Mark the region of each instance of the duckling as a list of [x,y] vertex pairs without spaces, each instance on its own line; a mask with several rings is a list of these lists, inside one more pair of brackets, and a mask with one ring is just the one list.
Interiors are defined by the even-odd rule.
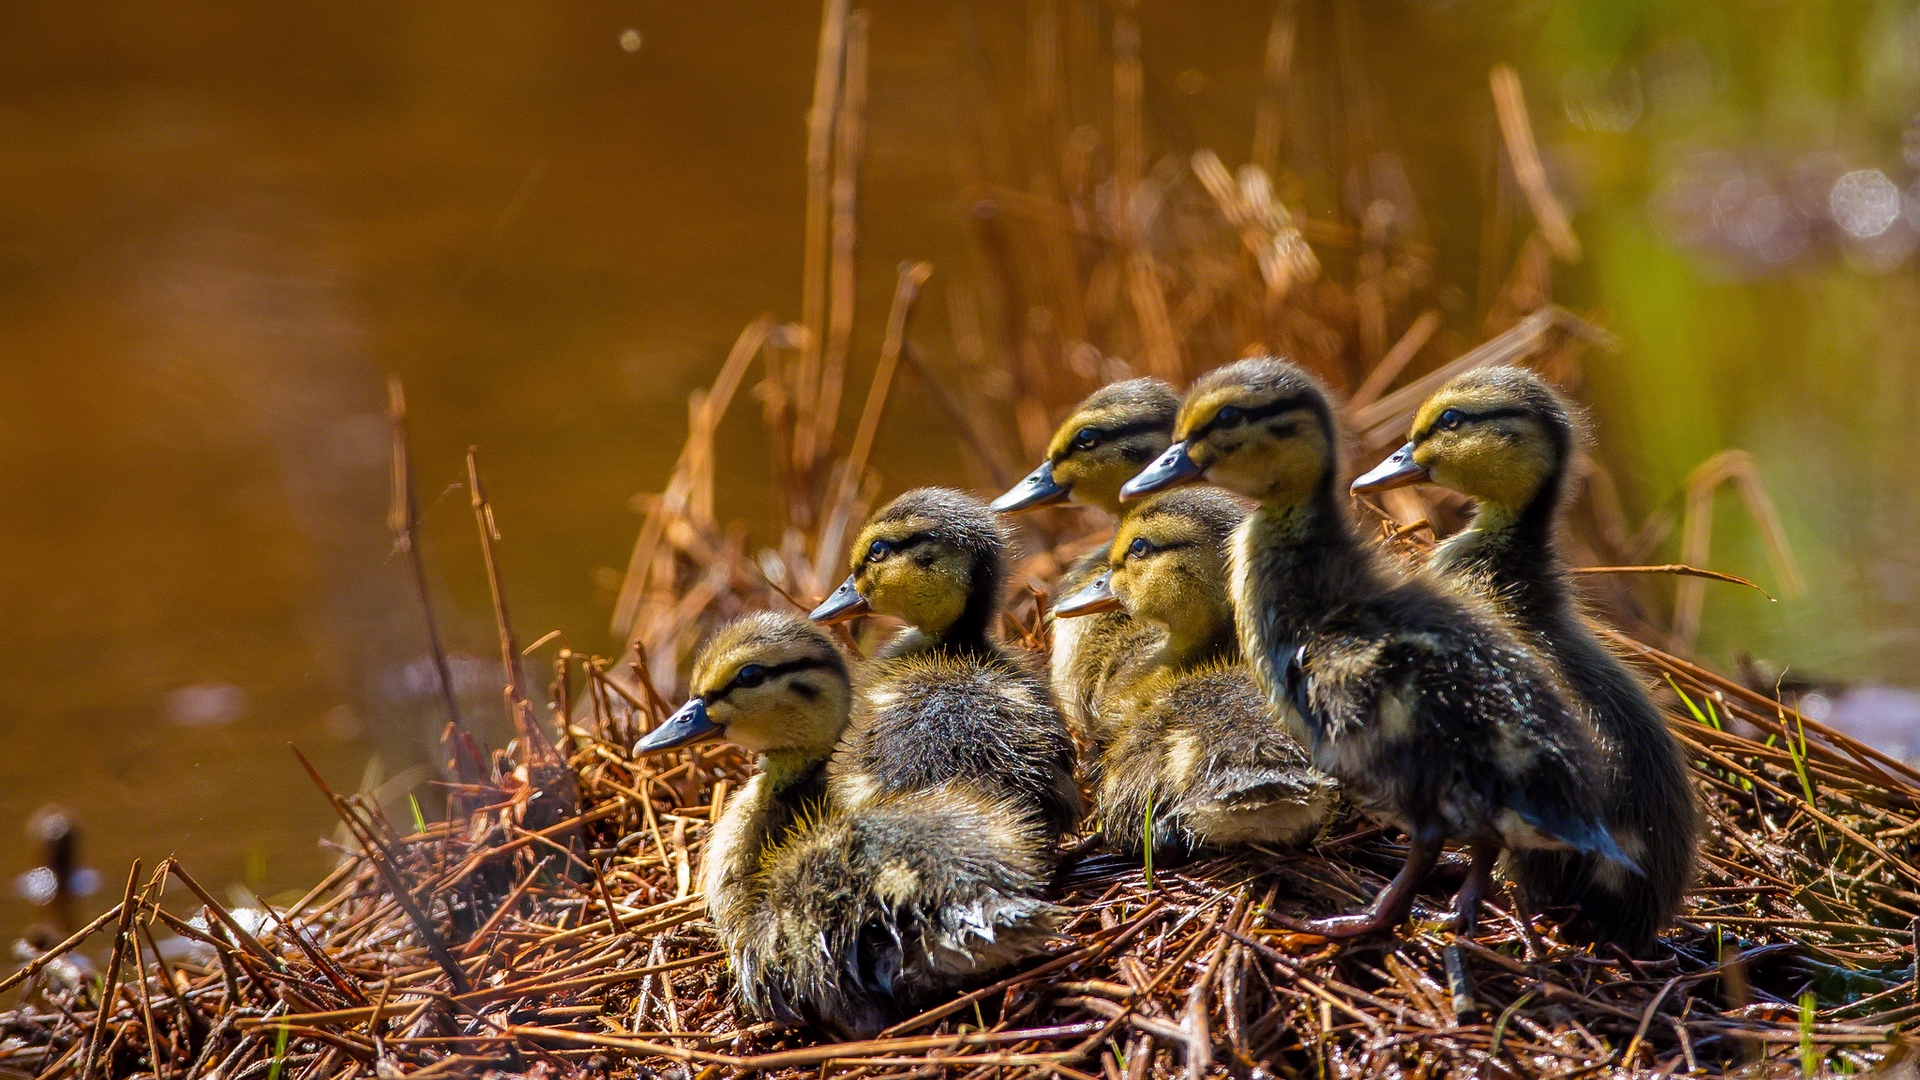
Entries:
[[1227,545],[1245,513],[1238,501],[1215,489],[1175,490],[1135,504],[1111,543],[1108,570],[1087,588],[1057,605],[1060,619],[1119,608],[1160,631],[1147,648],[1127,657],[1114,684],[1103,690],[1094,705],[1112,739],[1094,768],[1095,816],[1109,842],[1136,855],[1151,844],[1156,862],[1178,863],[1199,850],[1243,843],[1296,844],[1315,834],[1332,810],[1337,788],[1332,779],[1312,768],[1305,750],[1275,719],[1244,663],[1235,633],[1226,566]]
[[1621,848],[1645,869],[1645,877],[1624,874],[1610,862],[1558,852],[1528,852],[1511,861],[1508,871],[1539,903],[1579,907],[1581,928],[1596,938],[1642,953],[1675,917],[1692,876],[1699,816],[1681,752],[1645,687],[1595,633],[1584,617],[1555,535],[1569,469],[1583,434],[1575,411],[1545,379],[1522,368],[1491,367],[1461,375],[1443,386],[1417,412],[1407,445],[1352,484],[1355,495],[1429,481],[1466,494],[1478,503],[1473,522],[1434,550],[1428,569],[1482,597],[1559,671],[1593,728],[1607,778],[1604,817]]
[[736,994],[747,1011],[759,1016],[816,1022],[864,1038],[970,980],[1018,961],[1040,948],[1059,925],[1060,910],[1044,900],[1052,836],[1006,801],[957,781],[901,796],[877,795],[853,814],[832,803],[827,778],[829,757],[848,723],[852,692],[846,659],[824,631],[795,616],[764,613],[739,618],[717,632],[695,661],[691,700],[635,747],[636,755],[662,751],[716,736],[760,754],[758,771],[728,804],[708,841],[700,875],[707,908],[736,974]]
[[1231,578],[1240,639],[1257,681],[1309,749],[1315,765],[1336,778],[1350,799],[1410,834],[1406,865],[1365,913],[1315,920],[1306,929],[1330,937],[1351,937],[1391,929],[1410,914],[1414,892],[1449,838],[1468,844],[1472,863],[1457,899],[1457,930],[1470,935],[1501,850],[1567,849],[1608,858],[1638,873],[1601,821],[1597,753],[1551,673],[1489,614],[1460,595],[1420,578],[1397,580],[1360,539],[1336,493],[1341,434],[1327,393],[1305,370],[1278,358],[1254,358],[1216,369],[1196,382],[1181,405],[1173,446],[1122,490],[1127,498],[1203,479],[1259,502],[1235,535]]
[[961,777],[1010,800],[1058,836],[1076,825],[1084,809],[1074,773],[1076,749],[1042,677],[1000,643],[995,630],[1001,611],[1007,540],[998,519],[978,499],[950,489],[922,488],[904,493],[872,516],[853,545],[852,574],[810,617],[829,625],[869,611],[898,617],[910,624],[865,666],[850,728],[832,767],[836,798],[855,806],[876,792],[910,792]]
[[[1119,487],[1168,446],[1180,398],[1168,384],[1155,378],[1139,378],[1106,385],[1081,402],[1055,431],[1045,460],[1020,482],[989,505],[996,512],[1013,514],[1070,500],[1102,509],[1123,519],[1131,505],[1119,501]],[[1064,714],[1095,748],[1105,746],[1106,733],[1093,727],[1096,715],[1090,707],[1101,685],[1112,676],[1119,658],[1149,647],[1157,632],[1136,622],[1122,609],[1062,621],[1056,607],[1050,614],[1052,637],[1049,680]],[[1083,589],[1106,570],[1107,552],[1103,546],[1073,562],[1059,581],[1056,596],[1067,597]]]

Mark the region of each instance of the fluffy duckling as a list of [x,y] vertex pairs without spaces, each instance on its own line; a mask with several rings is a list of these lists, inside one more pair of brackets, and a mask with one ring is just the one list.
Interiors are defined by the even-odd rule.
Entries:
[[[1119,488],[1169,445],[1179,397],[1168,384],[1155,378],[1139,378],[1106,385],[1081,402],[1056,429],[1044,461],[1017,485],[989,504],[994,511],[1013,514],[1070,500],[1099,508],[1123,519],[1129,506],[1119,500]],[[1149,645],[1134,639],[1153,636],[1122,609],[1062,621],[1053,611],[1050,681],[1062,709],[1096,747],[1105,746],[1106,733],[1094,727],[1093,699],[1121,658]],[[1074,562],[1060,579],[1057,596],[1064,597],[1082,590],[1105,571],[1108,553],[1101,547]]]
[[1645,869],[1645,877],[1628,874],[1609,861],[1557,852],[1528,852],[1511,861],[1508,871],[1531,895],[1552,906],[1579,905],[1582,927],[1598,939],[1643,952],[1676,915],[1692,875],[1699,816],[1681,752],[1644,686],[1586,622],[1555,534],[1570,467],[1582,434],[1573,408],[1541,376],[1521,368],[1493,367],[1463,374],[1446,384],[1419,409],[1406,445],[1352,485],[1356,495],[1425,481],[1440,484],[1473,498],[1477,505],[1473,523],[1437,547],[1428,567],[1482,597],[1559,670],[1595,730],[1608,778],[1604,817],[1621,848]]
[[1122,490],[1128,498],[1202,478],[1260,503],[1235,534],[1232,580],[1240,639],[1256,678],[1307,745],[1316,766],[1338,779],[1349,798],[1410,834],[1407,863],[1366,913],[1316,920],[1308,929],[1330,937],[1350,937],[1389,929],[1407,918],[1416,889],[1449,838],[1468,844],[1473,862],[1457,902],[1459,932],[1470,935],[1501,850],[1571,849],[1608,858],[1637,871],[1602,824],[1595,751],[1551,674],[1488,613],[1423,579],[1395,580],[1362,542],[1336,494],[1340,432],[1327,394],[1313,377],[1285,360],[1258,357],[1220,368],[1199,379],[1183,401],[1172,447]]
[[694,665],[691,700],[634,748],[641,755],[718,736],[761,755],[758,772],[728,803],[707,845],[700,876],[709,913],[731,960],[740,1002],[755,1015],[816,1022],[864,1038],[968,981],[1017,961],[1040,948],[1059,923],[1059,911],[1040,897],[1049,872],[1052,837],[1016,809],[963,783],[936,786],[905,797],[878,796],[853,813],[842,812],[828,796],[827,763],[849,717],[851,690],[845,658],[825,632],[797,617],[764,613],[741,618],[717,631]]
[[1100,693],[1094,707],[1113,737],[1094,768],[1095,815],[1105,836],[1120,849],[1137,855],[1151,846],[1156,861],[1177,862],[1200,850],[1250,842],[1289,845],[1308,839],[1325,822],[1335,802],[1336,784],[1311,766],[1305,750],[1275,719],[1243,661],[1235,632],[1226,565],[1230,537],[1245,515],[1240,503],[1216,489],[1172,491],[1141,502],[1120,526],[1110,550],[1108,571],[1056,609],[1062,620],[1118,608],[1160,631],[1147,648],[1127,658],[1116,681]]
[[854,806],[873,793],[916,791],[961,777],[1011,801],[1057,835],[1075,826],[1084,808],[1074,774],[1074,744],[1041,676],[1001,645],[996,634],[1006,573],[1006,539],[998,519],[980,501],[951,489],[923,488],[906,492],[871,517],[853,546],[851,575],[810,617],[829,625],[869,611],[903,618],[909,625],[865,666],[851,726],[832,767],[836,797]]

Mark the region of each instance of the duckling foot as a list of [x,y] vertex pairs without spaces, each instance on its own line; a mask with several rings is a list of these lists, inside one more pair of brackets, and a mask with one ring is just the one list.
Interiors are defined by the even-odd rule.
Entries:
[[1471,848],[1471,863],[1465,881],[1456,896],[1455,932],[1457,936],[1471,938],[1477,930],[1477,920],[1483,899],[1491,892],[1493,868],[1499,853],[1497,846],[1475,842]]
[[1411,911],[1416,891],[1432,869],[1440,853],[1445,834],[1439,827],[1423,827],[1410,838],[1407,860],[1397,875],[1364,913],[1311,920],[1302,926],[1302,931],[1337,940],[1356,938],[1389,931],[1405,922]]

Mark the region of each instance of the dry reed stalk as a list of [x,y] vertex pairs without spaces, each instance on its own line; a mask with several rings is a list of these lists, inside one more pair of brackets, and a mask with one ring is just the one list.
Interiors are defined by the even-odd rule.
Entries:
[[1278,0],[1266,42],[1262,89],[1255,111],[1250,163],[1268,177],[1277,175],[1279,170],[1286,87],[1298,30],[1294,0]]
[[612,629],[623,641],[632,634],[639,608],[649,584],[649,574],[667,525],[676,513],[688,512],[697,475],[712,475],[714,433],[737,392],[756,353],[767,344],[774,319],[765,314],[749,323],[735,342],[713,383],[701,398],[687,440],[659,500],[648,511],[630,559],[615,606]]
[[1516,178],[1528,200],[1541,231],[1557,256],[1568,262],[1578,261],[1581,254],[1580,244],[1571,227],[1564,208],[1552,191],[1539,155],[1518,74],[1511,66],[1500,64],[1491,69],[1490,81],[1500,128]]
[[832,187],[832,243],[830,259],[828,320],[814,420],[813,447],[829,447],[837,422],[855,310],[856,217],[859,168],[864,149],[864,114],[866,101],[868,14],[858,9],[848,16],[842,90],[835,128]]
[[[843,82],[849,0],[824,0],[824,5],[807,141],[807,187],[802,274],[802,338],[797,369],[797,412],[810,417],[816,412],[822,351],[826,335],[831,229],[831,162],[834,123]],[[815,454],[811,428],[800,428],[792,445],[796,468],[811,470]]]
[[482,778],[485,767],[475,741],[462,723],[449,664],[439,631],[429,586],[424,556],[419,543],[419,513],[408,443],[404,389],[398,375],[389,377],[389,415],[392,432],[391,493],[388,522],[396,548],[407,558],[409,572],[421,610],[442,707],[446,710],[446,723],[441,742],[453,775],[462,782],[475,782]]

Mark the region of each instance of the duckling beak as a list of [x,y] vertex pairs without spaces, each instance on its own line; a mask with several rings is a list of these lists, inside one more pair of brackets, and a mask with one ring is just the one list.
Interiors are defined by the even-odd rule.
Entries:
[[809,617],[812,621],[826,625],[835,625],[869,612],[871,608],[866,598],[857,591],[854,577],[850,575],[832,594],[810,613]]
[[723,728],[709,719],[704,699],[696,697],[687,702],[658,727],[641,739],[634,747],[634,755],[641,755],[682,747],[720,733]]
[[1175,443],[1144,469],[1120,488],[1119,497],[1122,502],[1131,501],[1149,494],[1185,484],[1199,482],[1204,470],[1192,460],[1187,451],[1187,445],[1184,441]]
[[1431,471],[1414,460],[1415,445],[1410,441],[1373,469],[1355,480],[1350,489],[1353,496],[1378,492],[1429,481]]
[[1056,618],[1069,618],[1122,609],[1124,605],[1111,589],[1110,583],[1111,573],[1107,572],[1078,592],[1056,604],[1052,610]]
[[1069,496],[1071,487],[1057,484],[1053,475],[1053,464],[1050,460],[1043,462],[1012,488],[989,504],[990,509],[998,513],[1016,513],[1065,501]]

